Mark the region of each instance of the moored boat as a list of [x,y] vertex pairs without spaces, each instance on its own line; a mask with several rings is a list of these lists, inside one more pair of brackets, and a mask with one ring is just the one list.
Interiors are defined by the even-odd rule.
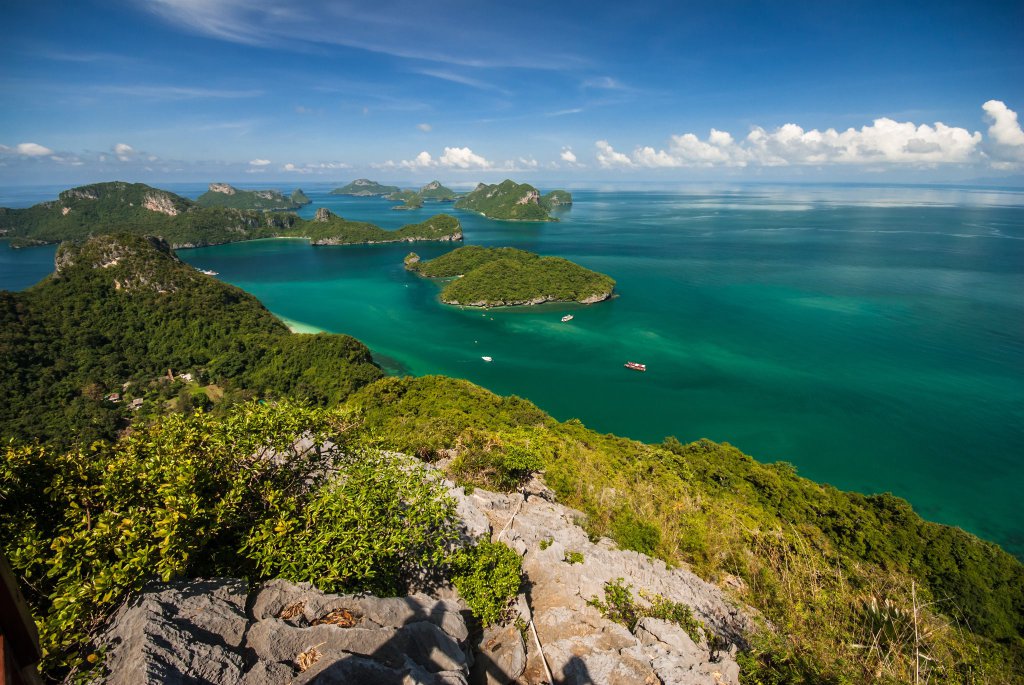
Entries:
[[569,314],[566,315],[561,318],[561,322],[566,322],[571,321],[574,317],[573,315]]
[[646,364],[628,361],[623,365],[627,368],[633,370],[644,372],[646,371]]
[[481,356],[482,360],[486,362],[492,362],[493,360],[493,358],[489,356]]

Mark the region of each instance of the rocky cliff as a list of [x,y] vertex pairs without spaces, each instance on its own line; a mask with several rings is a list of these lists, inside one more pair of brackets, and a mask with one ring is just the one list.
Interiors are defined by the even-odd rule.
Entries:
[[[488,684],[593,683],[738,684],[738,667],[733,656],[752,625],[750,611],[731,602],[721,590],[687,571],[631,551],[619,550],[608,538],[592,542],[578,523],[583,515],[558,503],[538,478],[521,492],[507,495],[477,489],[470,494],[449,483],[467,537],[487,536],[507,544],[523,557],[523,588],[505,622],[483,630],[467,621],[467,606],[450,586],[399,598],[323,594],[309,585],[276,580],[251,588],[241,580],[225,579],[151,585],[119,610],[103,637],[111,683],[205,682],[210,683],[347,683]],[[630,629],[607,618],[587,600],[602,599],[608,582],[624,583],[647,596],[656,596],[687,605],[702,625],[695,637],[676,624],[647,616]]]

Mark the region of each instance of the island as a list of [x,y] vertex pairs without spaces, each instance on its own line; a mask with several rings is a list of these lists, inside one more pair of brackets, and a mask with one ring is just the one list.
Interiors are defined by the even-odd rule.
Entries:
[[390,209],[397,210],[410,210],[422,208],[423,204],[423,197],[416,190],[402,190],[386,196],[386,199],[403,202],[402,204],[394,206]]
[[457,241],[462,239],[461,224],[451,215],[437,215],[423,222],[388,231],[368,223],[347,221],[322,207],[312,220],[301,219],[295,213],[214,206],[205,206],[170,192],[145,185],[120,182],[107,182],[74,188],[61,192],[57,201],[44,202],[24,209],[0,208],[0,236],[10,239],[12,247],[83,239],[95,234],[99,225],[106,231],[156,236],[165,240],[174,248],[206,246],[255,239],[283,237],[308,237],[314,244],[323,245],[428,240]]
[[512,221],[558,221],[548,213],[555,207],[572,205],[571,194],[563,190],[555,190],[542,196],[536,188],[528,184],[520,184],[507,179],[500,183],[491,185],[480,183],[474,190],[458,199],[455,203],[456,209],[464,209],[477,212],[489,218]]
[[226,183],[210,183],[208,191],[197,198],[196,204],[201,207],[217,207],[250,210],[267,211],[280,211],[297,209],[311,202],[301,189],[297,189],[288,197],[275,190],[262,190],[250,191],[238,189]]
[[461,241],[463,237],[460,223],[455,217],[445,214],[438,214],[418,224],[410,224],[393,231],[389,231],[367,222],[348,221],[324,208],[319,208],[313,220],[295,228],[293,232],[299,231],[314,245],[371,244],[399,242],[438,241],[444,242]]
[[398,191],[385,196],[390,200],[400,201],[404,203],[391,208],[395,210],[408,210],[421,208],[425,201],[438,202],[452,202],[458,197],[456,193],[435,179],[418,190],[408,189]]
[[363,178],[359,178],[344,186],[332,190],[330,194],[335,195],[344,195],[362,197],[386,196],[401,190],[398,186],[383,185],[375,181]]
[[563,258],[542,256],[513,248],[488,248],[477,246],[465,246],[428,261],[421,261],[414,252],[404,259],[406,269],[428,278],[451,279],[440,292],[440,299],[447,304],[476,307],[489,307],[535,305],[547,302],[575,302],[590,304],[609,299],[614,291],[615,281],[608,276],[588,269]]

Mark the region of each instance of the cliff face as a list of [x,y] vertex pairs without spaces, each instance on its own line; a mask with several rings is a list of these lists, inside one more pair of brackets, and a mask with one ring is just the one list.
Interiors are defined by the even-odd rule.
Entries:
[[[392,682],[466,684],[577,682],[606,683],[710,683],[737,685],[739,670],[733,655],[752,626],[749,610],[729,602],[722,591],[682,569],[667,569],[663,563],[637,553],[616,549],[608,538],[592,543],[578,523],[583,514],[558,504],[539,478],[520,493],[505,495],[477,489],[470,494],[448,482],[467,538],[489,537],[507,544],[523,557],[524,586],[505,622],[480,632],[466,625],[467,606],[451,587],[435,587],[430,593],[390,599],[322,593],[308,585],[274,579],[251,592],[244,581],[228,579],[153,585],[118,611],[101,642],[109,646],[107,661],[111,683],[157,683],[172,680],[226,683]],[[603,616],[588,600],[604,598],[605,584],[620,579],[637,591],[687,605],[703,626],[693,636],[677,624],[645,617],[630,629]]]

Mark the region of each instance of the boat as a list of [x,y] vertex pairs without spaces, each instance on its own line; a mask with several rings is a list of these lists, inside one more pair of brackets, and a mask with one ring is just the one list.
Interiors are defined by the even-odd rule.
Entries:
[[627,368],[633,370],[644,372],[646,371],[646,364],[628,361],[623,365]]
[[571,321],[574,317],[573,315],[569,314],[566,315],[561,318],[561,322],[566,322]]
[[199,269],[200,272],[206,275],[213,276],[219,275],[218,274],[218,272],[212,270],[206,269]]
[[480,357],[486,362],[492,362],[493,360],[493,358],[489,356],[484,356]]

